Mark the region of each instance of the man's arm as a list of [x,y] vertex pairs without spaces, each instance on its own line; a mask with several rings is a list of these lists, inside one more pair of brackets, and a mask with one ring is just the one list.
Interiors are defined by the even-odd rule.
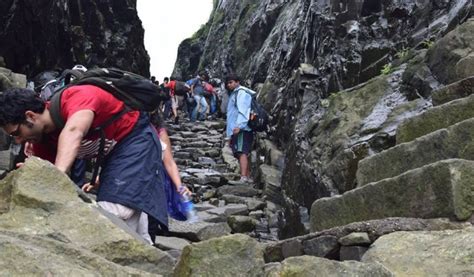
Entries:
[[59,136],[56,160],[55,159],[55,164],[58,169],[63,172],[68,172],[74,161],[77,155],[81,142],[83,138],[88,132],[92,124],[95,115],[93,111],[89,110],[81,110],[74,113],[66,122],[65,126],[61,132]]

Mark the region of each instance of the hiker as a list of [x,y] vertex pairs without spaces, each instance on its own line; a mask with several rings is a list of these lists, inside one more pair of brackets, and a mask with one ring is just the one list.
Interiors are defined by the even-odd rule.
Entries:
[[[162,154],[163,167],[165,176],[164,184],[170,186],[171,192],[167,192],[167,197],[172,198],[175,191],[181,194],[186,194],[191,195],[191,191],[184,185],[183,186],[178,167],[173,157],[171,141],[166,129],[162,114],[158,112],[152,115],[151,120],[152,123],[156,129],[158,135],[162,146],[163,156]],[[149,232],[152,239],[154,241],[156,235],[160,234],[164,235],[168,235],[168,229],[153,218],[149,216]],[[171,217],[174,217],[173,211],[170,211],[170,207],[167,207]],[[168,206],[170,202],[174,199],[168,199]],[[183,220],[186,218],[182,218],[179,220]]]
[[248,157],[252,149],[253,137],[254,136],[253,132],[248,126],[252,98],[250,94],[246,93],[240,85],[240,78],[235,74],[229,74],[225,79],[225,83],[230,93],[227,108],[226,136],[229,141],[229,146],[231,147],[234,157],[238,159],[240,167],[240,172],[241,176],[240,181],[245,182],[251,182]]
[[170,93],[169,82],[170,81],[168,77],[165,77],[162,84],[160,84],[160,88],[165,92],[166,96],[167,99],[164,102],[163,112],[165,116],[165,117],[167,120],[170,116],[171,111],[172,107],[172,98]]
[[177,96],[175,92],[177,82],[176,82],[175,78],[171,77],[169,82],[164,86],[169,89],[170,96],[171,106],[173,117],[174,124],[178,124],[179,122],[178,111],[177,113],[178,105],[178,100]]
[[157,79],[156,81],[156,77],[155,76],[151,76],[150,78],[150,82],[151,82],[156,85],[159,85]]
[[161,224],[168,225],[166,198],[160,174],[161,168],[161,145],[155,129],[150,123],[147,113],[125,109],[125,104],[103,89],[92,85],[70,86],[62,92],[60,105],[61,114],[66,123],[63,129],[56,127],[52,117],[50,102],[46,102],[37,96],[34,91],[26,89],[11,89],[0,94],[0,127],[18,143],[28,142],[33,144],[33,154],[50,161],[62,172],[68,173],[76,158],[89,158],[98,156],[100,137],[94,129],[112,118],[117,118],[103,128],[106,140],[103,153],[105,157],[100,174],[97,202],[100,207],[120,218],[135,231],[140,231],[139,220],[142,211],[158,220]]
[[191,121],[193,122],[197,120],[204,121],[205,119],[207,108],[207,104],[206,100],[204,96],[205,91],[203,81],[206,81],[208,77],[206,73],[201,73],[195,78],[194,78],[191,84],[191,93],[196,103],[196,105],[193,110],[191,116]]
[[190,87],[189,88],[189,90],[185,95],[184,104],[185,102],[185,112],[187,113],[189,120],[192,120],[192,113],[197,104],[193,96],[191,91],[191,87],[194,81],[194,78],[191,78],[185,82],[186,86]]

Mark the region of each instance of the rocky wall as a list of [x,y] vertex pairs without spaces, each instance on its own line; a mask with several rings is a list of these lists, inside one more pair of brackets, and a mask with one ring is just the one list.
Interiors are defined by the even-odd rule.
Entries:
[[92,0],[62,0],[58,1],[46,0],[35,1],[13,0],[0,2],[0,26],[4,26],[0,34],[0,56],[3,56],[6,66],[16,72],[32,76],[46,69],[60,69],[69,68],[76,64],[82,64],[86,66],[114,66],[149,76],[149,58],[144,46],[144,30],[136,12],[136,0],[108,0],[104,1]]

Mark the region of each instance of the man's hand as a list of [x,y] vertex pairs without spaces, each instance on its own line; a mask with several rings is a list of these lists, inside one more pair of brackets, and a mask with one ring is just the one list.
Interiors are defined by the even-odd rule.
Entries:
[[233,131],[234,136],[235,135],[239,133],[240,132],[240,128],[234,128]]
[[82,188],[83,191],[88,193],[89,192],[94,189],[97,189],[98,188],[100,184],[99,179],[99,177],[97,177],[96,180],[94,187],[90,182],[83,185]]

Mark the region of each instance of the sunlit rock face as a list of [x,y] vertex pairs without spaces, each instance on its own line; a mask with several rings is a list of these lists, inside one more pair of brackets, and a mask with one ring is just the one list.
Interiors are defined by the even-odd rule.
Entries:
[[96,0],[74,1],[63,0],[55,1],[50,0],[26,1],[9,0],[0,2],[0,23],[3,29],[0,33],[0,56],[3,56],[7,67],[17,72],[32,76],[46,69],[68,68],[78,63],[87,66],[114,66],[149,76],[149,58],[143,43],[144,31],[136,10],[136,1],[120,0]]
[[[395,134],[397,127],[404,119],[413,117],[431,106],[431,92],[449,83],[469,76],[470,47],[461,45],[447,48],[463,50],[450,56],[441,51],[436,42],[471,18],[472,3],[468,0],[411,1],[405,0],[376,1],[372,0],[300,0],[296,1],[278,0],[248,1],[216,0],[209,22],[190,38],[181,43],[174,71],[176,77],[186,79],[204,69],[213,77],[222,78],[227,72],[237,72],[242,76],[244,83],[259,91],[259,99],[272,116],[272,129],[266,136],[285,153],[286,157],[281,179],[281,186],[288,206],[309,206],[318,198],[339,194],[352,189],[357,185],[355,177],[359,160],[395,145]],[[289,235],[300,232],[291,221],[298,218],[294,213],[288,213]],[[458,71],[443,69],[439,61],[447,62]],[[471,30],[468,25],[461,31]],[[464,64],[456,65],[461,58]]]

